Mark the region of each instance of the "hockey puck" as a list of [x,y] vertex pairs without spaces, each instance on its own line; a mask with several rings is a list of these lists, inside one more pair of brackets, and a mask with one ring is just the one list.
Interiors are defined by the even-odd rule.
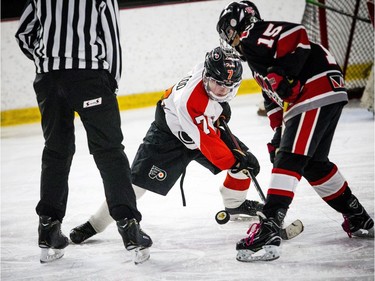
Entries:
[[218,224],[225,224],[230,220],[230,216],[228,212],[224,210],[220,211],[216,214],[215,219]]

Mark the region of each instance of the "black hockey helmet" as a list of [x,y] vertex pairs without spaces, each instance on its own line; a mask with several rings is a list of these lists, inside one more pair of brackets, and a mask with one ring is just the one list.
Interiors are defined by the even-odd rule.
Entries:
[[262,20],[259,12],[255,4],[249,1],[241,1],[239,2],[232,2],[227,5],[223,10],[220,15],[219,20],[217,24],[217,31],[219,34],[221,39],[231,46],[237,34],[241,34],[246,28],[249,24]]
[[204,65],[203,77],[203,81],[204,87],[206,91],[210,98],[214,100],[219,102],[223,102],[231,100],[237,93],[240,84],[242,79],[242,74],[243,70],[242,66],[241,61],[232,57],[226,56],[220,47],[216,47],[216,48],[206,54]]

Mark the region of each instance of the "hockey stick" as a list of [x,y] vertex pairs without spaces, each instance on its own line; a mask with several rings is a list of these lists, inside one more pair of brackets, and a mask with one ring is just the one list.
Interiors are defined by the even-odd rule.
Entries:
[[[280,235],[282,239],[287,240],[291,239],[299,235],[304,229],[304,227],[301,221],[297,219],[285,228],[281,228]],[[255,176],[252,171],[245,170],[244,173],[252,180],[257,191],[260,197],[264,204],[266,202],[266,198]],[[242,151],[242,150],[237,140],[231,131],[225,120],[221,118],[220,122],[223,126],[227,134],[230,138],[232,142],[236,149],[240,151]]]
[[[251,178],[258,193],[264,204],[266,200],[266,198],[257,180],[252,171],[246,170],[243,172],[250,178]],[[238,143],[236,138],[235,138],[225,120],[222,117],[221,121],[221,125],[222,123],[229,137],[230,137],[233,144],[237,150],[242,151],[242,150]]]

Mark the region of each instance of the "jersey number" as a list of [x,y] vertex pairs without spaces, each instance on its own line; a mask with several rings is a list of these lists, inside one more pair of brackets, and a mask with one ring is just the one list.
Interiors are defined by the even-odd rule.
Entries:
[[262,35],[266,37],[265,38],[263,37],[259,38],[258,41],[258,45],[263,44],[267,46],[268,48],[272,48],[272,47],[274,43],[274,39],[271,39],[276,36],[281,32],[282,28],[282,26],[274,27],[275,26],[271,23],[270,23],[265,31]]
[[206,116],[201,115],[197,117],[196,116],[195,120],[197,124],[202,124],[204,133],[209,135],[210,131],[208,127],[208,123],[206,118],[204,117]]

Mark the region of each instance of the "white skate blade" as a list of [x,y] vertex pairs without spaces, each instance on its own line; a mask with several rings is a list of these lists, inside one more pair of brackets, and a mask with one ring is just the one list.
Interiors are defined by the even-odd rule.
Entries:
[[244,221],[248,222],[255,221],[259,221],[258,217],[256,216],[252,216],[244,214],[237,214],[235,215],[230,215],[230,221],[240,221],[238,222]]
[[230,221],[233,221],[238,220],[239,216],[238,214],[236,215],[230,215]]
[[374,227],[372,227],[372,228],[368,230],[362,229],[360,229],[352,233],[353,236],[363,238],[374,238]]
[[59,249],[45,248],[41,248],[40,262],[43,263],[47,263],[52,262],[63,257],[64,253],[64,249]]
[[148,248],[141,248],[137,247],[139,248],[135,248],[131,250],[130,251],[131,255],[132,253],[132,258],[135,264],[140,264],[146,261],[150,258],[150,249]]
[[230,221],[248,221],[253,220],[258,218],[255,216],[251,216],[243,214],[242,216],[242,214],[238,214],[232,215],[230,213]]
[[277,259],[280,257],[280,247],[273,245],[264,245],[260,251],[254,252],[250,250],[238,250],[236,258],[239,261],[244,262],[265,261],[269,261]]
[[299,220],[298,219],[293,222],[294,223],[289,224],[286,228],[281,229],[280,234],[281,238],[284,240],[289,240],[297,236],[303,232],[304,228],[303,223]]

